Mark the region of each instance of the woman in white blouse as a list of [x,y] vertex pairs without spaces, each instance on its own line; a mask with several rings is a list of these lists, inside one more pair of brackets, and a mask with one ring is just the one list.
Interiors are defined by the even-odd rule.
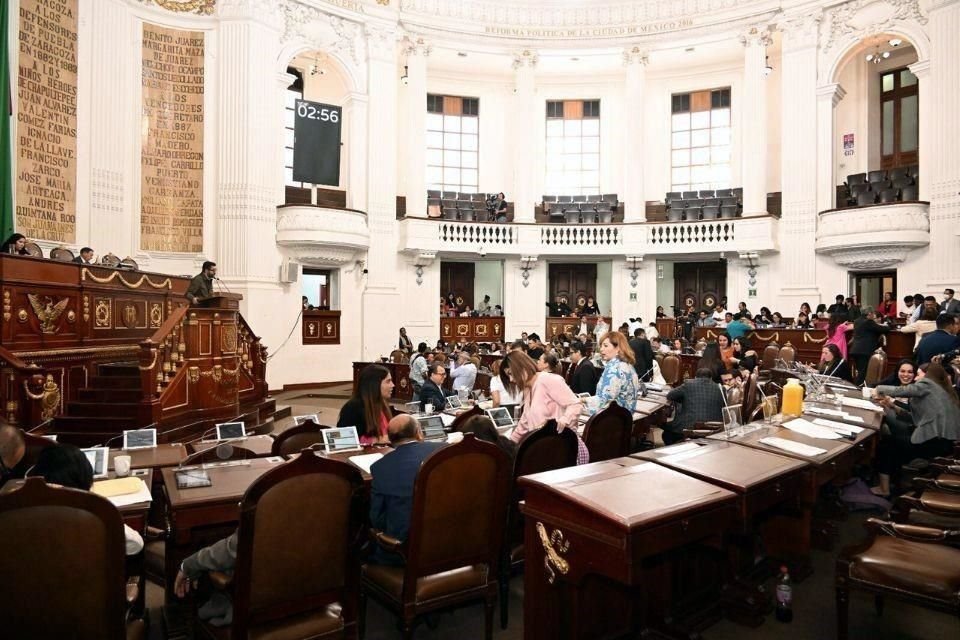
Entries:
[[514,383],[509,376],[509,363],[505,356],[503,360],[496,364],[497,368],[490,380],[490,394],[494,407],[513,404],[522,405],[523,401],[523,389]]

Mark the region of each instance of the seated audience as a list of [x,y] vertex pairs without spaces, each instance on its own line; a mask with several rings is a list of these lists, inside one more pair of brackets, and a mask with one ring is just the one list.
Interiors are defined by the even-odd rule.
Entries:
[[829,319],[829,314],[827,311],[827,306],[822,303],[818,305],[816,311],[816,317],[819,319]]
[[772,315],[772,321],[769,327],[774,328],[783,328],[787,326],[784,320],[782,315],[778,312],[774,312]]
[[633,413],[639,393],[639,379],[634,365],[635,359],[633,352],[626,338],[618,332],[610,332],[600,339],[599,353],[605,364],[596,388],[597,403],[587,411],[592,415],[608,407],[614,401],[628,411]]
[[569,385],[572,391],[576,394],[586,393],[591,395],[595,394],[600,373],[592,363],[589,358],[585,357],[585,348],[582,342],[575,342],[571,345],[570,360],[570,366],[568,372]]
[[392,414],[390,409],[389,402],[394,386],[389,370],[379,365],[369,365],[361,371],[356,390],[352,396],[341,408],[336,427],[341,428],[356,426],[362,444],[385,444],[387,440],[387,426]]
[[808,314],[801,312],[797,316],[795,321],[794,328],[799,329],[810,329],[814,328]]
[[722,333],[717,336],[717,344],[719,348],[724,368],[728,370],[731,368],[731,360],[734,354],[734,351],[730,336],[726,333]]
[[472,361],[469,351],[463,350],[458,355],[455,362],[451,360],[450,373],[452,388],[456,391],[465,388],[468,392],[473,390],[478,371],[477,367]]
[[[42,477],[48,484],[86,491],[90,491],[94,483],[93,470],[85,454],[78,447],[68,444],[62,443],[55,446],[46,447],[40,451],[36,462],[30,469],[26,475],[30,477]],[[125,543],[125,553],[129,556],[139,554],[142,550],[144,545],[141,535],[124,523]]]
[[862,385],[865,379],[870,357],[880,346],[880,340],[881,336],[890,332],[891,327],[877,322],[877,316],[875,310],[871,307],[866,307],[854,323],[854,331],[849,353],[857,368],[856,385]]
[[26,249],[27,239],[22,234],[14,233],[0,246],[0,253],[4,253],[18,255],[29,255],[29,253]]
[[711,314],[709,316],[707,310],[700,310],[697,322],[697,327],[716,327],[716,321]]
[[738,315],[740,315],[742,319],[752,319],[752,315],[747,306],[745,302],[740,302],[738,305]]
[[537,363],[537,367],[538,371],[551,373],[559,375],[562,375],[559,359],[554,352],[542,354]]
[[879,385],[874,390],[874,397],[879,398],[886,396],[910,399],[909,410],[915,427],[909,432],[891,431],[891,437],[881,438],[878,448],[876,466],[881,482],[874,492],[889,496],[891,476],[896,476],[904,463],[917,458],[929,459],[934,457],[947,455],[953,451],[955,441],[960,440],[960,400],[952,386],[943,367],[937,363],[931,363],[926,370],[926,374],[911,384],[898,386]]
[[581,315],[594,316],[600,315],[600,311],[598,306],[592,296],[588,296],[587,300],[583,307],[581,311]]
[[849,365],[842,356],[838,347],[834,344],[825,344],[821,352],[821,360],[816,370],[820,374],[839,378],[847,381],[852,382],[852,374]]
[[517,444],[505,436],[500,435],[492,420],[488,417],[484,415],[476,415],[467,419],[459,428],[462,433],[471,433],[475,435],[477,439],[494,444],[500,447],[511,459],[515,458],[517,450]]
[[714,370],[702,367],[697,369],[695,378],[689,379],[679,386],[668,392],[667,399],[680,405],[673,420],[664,424],[662,437],[665,444],[674,444],[682,439],[682,430],[693,427],[697,422],[722,421],[722,411],[724,400],[720,385],[713,381]]
[[527,339],[527,355],[536,362],[544,352],[543,346],[537,333],[531,333]]
[[[393,450],[371,465],[370,526],[391,537],[404,542],[408,536],[413,504],[414,484],[422,463],[445,443],[423,441],[423,435],[417,420],[409,415],[399,415],[390,420],[388,427],[389,440]],[[404,561],[400,555],[387,552],[377,544],[369,561],[377,564],[402,565]]]
[[656,311],[656,318],[665,318],[667,317],[664,310],[663,306],[657,306]]
[[933,357],[960,348],[960,339],[957,335],[959,327],[957,321],[957,317],[952,314],[942,313],[936,319],[936,329],[923,337],[919,342],[916,349],[916,359],[918,364],[923,364],[932,361]]
[[435,412],[438,412],[444,409],[446,405],[446,395],[442,387],[443,382],[447,375],[446,369],[441,362],[435,362],[429,366],[429,373],[421,389],[419,396],[421,411],[426,411],[426,404],[432,405]]
[[808,318],[812,315],[812,311],[810,306],[807,302],[803,302],[800,306],[797,316],[802,314],[808,317]]
[[714,383],[720,383],[722,373],[727,370],[719,346],[717,342],[709,342],[704,349],[697,367],[699,368],[705,368],[711,371],[712,375],[711,377]]
[[509,374],[509,362],[506,356],[500,363],[498,369],[497,374],[491,377],[489,386],[493,407],[499,407],[505,405],[518,405],[523,403],[523,390],[510,379]]
[[26,451],[25,440],[21,430],[9,424],[1,424],[0,429],[0,488],[9,480],[22,478],[26,471],[23,462]]
[[733,341],[732,350],[732,354],[729,360],[733,368],[742,369],[752,373],[757,366],[758,358],[757,352],[753,350],[748,336],[743,336]]

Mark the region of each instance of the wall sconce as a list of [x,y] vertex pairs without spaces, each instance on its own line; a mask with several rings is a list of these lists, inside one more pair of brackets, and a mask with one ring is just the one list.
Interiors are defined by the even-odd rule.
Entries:
[[538,257],[536,256],[521,256],[522,283],[525,288],[529,286],[529,271],[535,267]]
[[408,85],[409,80],[408,73],[408,65],[404,65],[404,74],[401,76],[400,81],[404,86]]
[[763,70],[763,72],[764,76],[768,76],[772,73],[773,69],[773,68],[769,63],[769,56],[765,56],[765,66]]
[[643,256],[626,256],[626,265],[630,272],[631,283],[630,284],[631,288],[637,288],[638,271],[643,261]]
[[416,282],[418,286],[422,285],[423,281],[424,268],[429,267],[432,265],[436,257],[436,252],[419,252],[414,262],[416,277]]
[[664,278],[664,269],[663,264],[659,263],[658,263],[656,268],[657,278],[659,280],[663,280]]

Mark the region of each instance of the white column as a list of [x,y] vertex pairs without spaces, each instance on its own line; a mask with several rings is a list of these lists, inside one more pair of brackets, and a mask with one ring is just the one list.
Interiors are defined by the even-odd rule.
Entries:
[[835,147],[835,107],[847,92],[837,83],[819,86],[816,91],[817,101],[817,193],[816,201],[818,212],[834,208],[836,192],[836,162],[834,157]]
[[930,60],[921,60],[908,67],[918,80],[918,164],[920,168],[921,178],[919,185],[919,199],[929,201],[932,174],[924,179],[924,169],[932,169],[934,163],[933,156],[933,142],[929,136],[932,116],[931,110],[932,104],[930,73]]
[[398,129],[397,118],[399,74],[397,59],[396,24],[366,23],[365,28],[367,43],[368,93],[367,144],[367,217],[370,234],[370,245],[366,262],[367,274],[357,274],[363,284],[362,323],[362,357],[371,358],[380,355],[383,350],[384,322],[393,317],[399,301],[397,277],[399,271],[396,236],[397,152]]
[[744,62],[743,105],[741,110],[742,136],[741,156],[742,160],[743,212],[745,216],[766,214],[767,164],[767,107],[766,76],[764,71],[766,66],[766,46],[772,43],[767,28],[753,27],[739,38],[744,46]]
[[513,197],[507,194],[507,200],[514,200],[514,221],[519,222],[533,222],[535,202],[542,194],[533,194],[535,171],[543,171],[543,167],[535,167],[530,158],[539,156],[534,150],[545,144],[543,139],[537,139],[536,133],[539,129],[536,118],[544,119],[544,111],[537,108],[535,93],[535,69],[538,58],[536,52],[524,51],[514,56],[513,67],[515,71],[515,107],[513,114],[515,135],[513,141],[514,165],[514,180]]
[[[285,72],[276,73],[276,117],[274,128],[275,134],[279,140],[286,141],[286,100],[288,88],[296,81],[296,76]],[[285,203],[286,193],[286,180],[284,168],[284,143],[276,144],[273,163],[275,179],[275,199],[277,203]]]
[[643,143],[644,124],[641,115],[643,111],[646,69],[648,58],[647,52],[635,47],[623,51],[623,60],[626,70],[623,113],[625,126],[624,137],[624,183],[622,199],[625,203],[624,222],[641,222],[645,220],[644,158],[646,149]]
[[426,193],[426,99],[427,92],[426,64],[431,48],[421,37],[414,41],[407,41],[404,49],[407,80],[406,86],[400,86],[400,93],[406,107],[406,119],[403,125],[403,151],[405,159],[405,181],[403,192],[406,198],[406,216],[426,217],[427,198]]
[[960,158],[957,153],[957,144],[960,139],[960,120],[955,112],[960,96],[960,36],[960,2],[956,0],[932,0],[928,5],[929,21],[927,25],[931,46],[929,82],[922,82],[920,86],[921,127],[923,127],[924,105],[929,115],[927,126],[933,137],[930,154],[924,150],[922,137],[920,143],[921,161],[928,161],[929,165],[920,164],[920,193],[930,200],[930,229],[929,264],[937,266],[929,274],[925,284],[928,290],[950,285],[960,270],[960,248],[958,244],[958,229],[960,225]]
[[347,207],[361,211],[366,211],[367,205],[367,181],[366,177],[368,137],[367,133],[368,113],[368,95],[354,92],[347,95],[344,101],[344,116],[348,130],[348,144],[345,150],[347,169],[346,181],[347,201]]
[[791,18],[781,23],[781,77],[785,79],[781,86],[781,162],[782,216],[779,228],[780,263],[785,282],[780,291],[779,308],[793,312],[803,302],[819,299],[814,259],[817,218],[817,165],[814,160],[817,156],[817,31],[819,15]]

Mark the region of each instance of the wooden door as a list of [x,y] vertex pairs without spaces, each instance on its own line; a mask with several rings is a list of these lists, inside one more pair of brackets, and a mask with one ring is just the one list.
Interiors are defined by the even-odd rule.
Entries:
[[695,309],[712,309],[722,297],[726,296],[726,261],[698,263],[674,263],[675,292],[675,305],[684,310],[688,301],[692,301]]
[[445,298],[451,291],[455,294],[458,306],[462,309],[468,305],[474,310],[475,263],[441,262],[441,289],[440,294]]
[[570,307],[574,309],[586,302],[587,297],[596,297],[597,268],[596,264],[588,264],[574,263],[570,264],[552,263],[549,266],[549,278],[550,298],[548,302],[552,302],[558,295],[562,297]]

